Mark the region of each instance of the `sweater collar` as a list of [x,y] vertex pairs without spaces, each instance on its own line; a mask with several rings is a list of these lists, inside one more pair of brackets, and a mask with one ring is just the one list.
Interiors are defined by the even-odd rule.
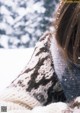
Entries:
[[78,67],[74,64],[70,62],[65,60],[58,46],[57,45],[56,39],[54,38],[52,38],[51,41],[51,46],[50,51],[51,49],[52,58],[54,66],[55,71],[60,82],[62,87],[67,100],[68,101],[72,100],[73,99],[78,96],[80,96],[80,67]]

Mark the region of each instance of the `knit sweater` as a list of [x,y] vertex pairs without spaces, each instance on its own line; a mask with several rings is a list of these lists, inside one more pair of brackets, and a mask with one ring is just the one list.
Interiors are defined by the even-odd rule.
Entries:
[[[77,100],[74,100],[73,103],[62,103],[65,102],[66,102],[66,97],[65,95],[62,87],[56,73],[54,64],[53,59],[53,55],[51,47],[52,39],[53,38],[52,34],[47,32],[41,37],[39,41],[36,45],[32,56],[26,67],[24,69],[17,77],[14,81],[12,81],[10,85],[2,92],[0,94],[0,106],[7,106],[7,112],[12,113],[32,113],[78,113],[78,112],[80,113],[79,105],[80,105],[80,99],[78,96]],[[58,102],[60,101],[64,101],[62,102]],[[76,104],[77,102],[78,104]],[[52,103],[54,104],[51,104]],[[76,107],[77,106],[79,107]],[[77,112],[76,111],[77,109]]]

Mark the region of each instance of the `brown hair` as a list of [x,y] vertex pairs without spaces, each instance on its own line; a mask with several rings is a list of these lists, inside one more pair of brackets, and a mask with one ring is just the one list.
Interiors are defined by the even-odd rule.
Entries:
[[80,58],[79,60],[80,56],[80,4],[78,3],[62,3],[62,5],[60,5],[59,9],[57,10],[59,10],[57,15],[56,22],[57,27],[56,28],[56,39],[58,43],[59,46],[63,49],[65,54],[69,60],[70,60],[74,63],[78,63],[76,64],[80,63]]

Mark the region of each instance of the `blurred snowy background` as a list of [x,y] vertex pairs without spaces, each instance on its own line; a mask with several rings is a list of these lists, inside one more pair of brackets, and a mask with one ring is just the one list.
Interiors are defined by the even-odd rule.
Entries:
[[[47,30],[51,29],[53,27],[49,27],[51,26],[55,16],[55,13],[54,13],[58,5],[59,1],[60,0],[0,0],[0,91],[10,84],[13,79],[19,74],[26,65],[30,58],[33,52],[33,49],[35,44],[43,33]],[[15,48],[16,49],[11,49],[11,48]],[[2,49],[5,48],[7,49]],[[26,48],[28,49],[23,49]],[[18,49],[19,48],[21,49]]]
[[40,37],[43,33],[44,32],[50,28],[51,24],[52,23],[54,19],[53,20],[55,10],[59,1],[60,0],[0,0],[0,48],[21,48],[34,47],[35,44]]

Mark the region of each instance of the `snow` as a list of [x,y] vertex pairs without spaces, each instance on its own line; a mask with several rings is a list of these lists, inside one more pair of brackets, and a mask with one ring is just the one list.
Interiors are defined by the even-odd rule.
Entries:
[[[59,1],[59,0],[27,0],[0,0],[0,47],[3,48],[19,48],[34,47],[34,46],[39,39],[42,34],[47,30],[49,30],[50,27],[52,22],[53,22],[54,14],[56,7]],[[24,45],[24,39],[25,41],[24,35],[25,35],[27,39],[25,43]],[[3,35],[5,35],[5,40],[3,40]],[[11,44],[10,41],[12,40],[13,40]],[[35,38],[35,42],[34,40],[33,38]],[[15,41],[16,43],[16,44],[14,43]],[[18,41],[19,39],[19,43]],[[27,41],[28,39],[28,43]]]
[[28,62],[29,61],[34,49],[32,48],[28,48],[30,49],[0,49],[0,92],[2,90],[11,83],[11,81],[15,79],[18,75],[24,68]]

